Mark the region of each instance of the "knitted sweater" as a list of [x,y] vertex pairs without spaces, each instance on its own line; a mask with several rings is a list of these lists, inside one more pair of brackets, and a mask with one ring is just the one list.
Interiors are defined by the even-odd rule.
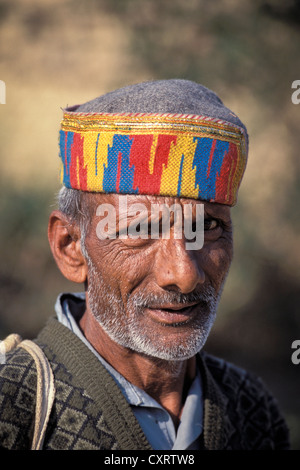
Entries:
[[[56,395],[44,442],[44,449],[63,450],[85,449],[106,450],[152,450],[150,445],[124,396],[115,381],[87,346],[73,333],[54,318],[51,318],[36,340],[47,356],[55,377]],[[288,449],[288,432],[284,421],[279,412],[275,401],[257,378],[229,363],[202,352],[197,359],[202,374],[204,401],[204,428],[201,445],[204,450],[233,449],[249,450],[260,449]],[[25,350],[18,348],[7,355],[5,364],[0,366],[0,449],[30,449],[33,431],[36,389],[36,372],[33,360]]]

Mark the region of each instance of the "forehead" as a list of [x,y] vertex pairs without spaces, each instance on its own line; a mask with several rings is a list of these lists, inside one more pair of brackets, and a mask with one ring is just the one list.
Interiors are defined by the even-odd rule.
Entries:
[[[141,204],[149,210],[153,204],[162,204],[170,206],[174,204],[179,204],[183,207],[187,204],[195,207],[198,205],[204,205],[204,211],[216,217],[224,217],[229,218],[231,214],[231,207],[227,205],[192,199],[192,198],[169,197],[165,196],[143,195],[129,195],[115,194],[93,193],[89,193],[88,201],[89,211],[90,212],[95,214],[98,206],[102,204],[109,204],[113,206],[117,214],[125,208],[128,210],[135,204]],[[125,200],[127,204],[124,204]]]

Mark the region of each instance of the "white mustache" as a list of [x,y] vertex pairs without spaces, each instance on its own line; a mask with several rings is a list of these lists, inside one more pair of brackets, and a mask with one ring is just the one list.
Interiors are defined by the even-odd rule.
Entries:
[[177,293],[167,293],[158,295],[150,293],[144,295],[140,293],[132,296],[129,300],[130,304],[132,304],[137,307],[149,307],[166,304],[167,305],[181,305],[190,304],[195,302],[203,304],[214,304],[217,300],[218,296],[217,296],[215,291],[211,286],[200,292],[192,292],[187,294]]

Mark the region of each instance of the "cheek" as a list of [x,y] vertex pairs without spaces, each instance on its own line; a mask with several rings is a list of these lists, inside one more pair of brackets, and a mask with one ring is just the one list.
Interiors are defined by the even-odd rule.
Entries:
[[212,248],[209,252],[209,257],[210,261],[216,270],[217,269],[225,269],[230,265],[232,258],[232,253],[227,250],[218,248]]
[[204,262],[205,266],[203,266],[207,276],[212,283],[216,285],[220,284],[226,276],[231,263],[233,254],[232,249],[232,243],[221,244],[215,243],[217,244],[210,244],[204,248],[205,253],[204,257]]
[[137,288],[143,286],[148,283],[151,277],[153,256],[145,250],[138,253],[131,254],[123,259],[122,266],[122,284],[123,290],[125,289],[128,294]]
[[151,271],[151,254],[147,250],[136,250],[126,247],[120,240],[106,241],[101,241],[97,240],[97,251],[94,246],[90,246],[89,255],[96,269],[104,284],[126,301],[127,296],[138,286],[145,280]]

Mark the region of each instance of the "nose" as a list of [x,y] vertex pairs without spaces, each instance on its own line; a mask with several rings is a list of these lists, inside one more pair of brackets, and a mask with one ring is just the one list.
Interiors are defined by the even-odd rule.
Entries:
[[162,242],[164,242],[157,254],[155,265],[155,275],[157,284],[164,289],[175,290],[185,294],[192,292],[198,284],[203,284],[205,280],[205,274],[197,258],[197,251],[190,251],[186,250],[184,240],[169,239]]

